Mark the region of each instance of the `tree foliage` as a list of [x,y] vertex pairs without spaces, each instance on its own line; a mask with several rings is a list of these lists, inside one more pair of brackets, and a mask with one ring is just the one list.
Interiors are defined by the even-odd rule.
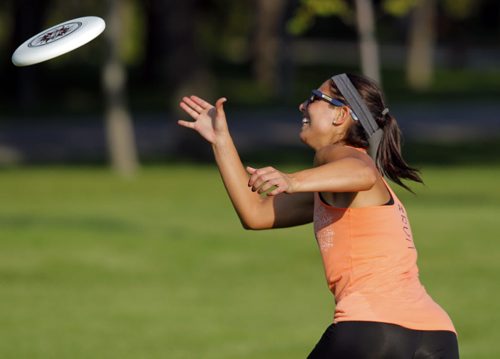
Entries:
[[[347,22],[351,22],[354,16],[354,10],[351,4],[348,0],[302,0],[295,14],[289,22],[288,27],[289,32],[296,35],[303,33],[313,25],[316,17],[339,16]],[[407,15],[421,0],[384,0],[381,6],[384,12],[398,17]],[[458,12],[461,6],[454,4],[455,0],[447,0]],[[472,0],[458,0],[458,2],[472,2]]]
[[[474,10],[478,8],[481,4],[482,0],[438,0],[438,4],[446,14],[453,18],[460,19],[466,18],[474,14]],[[385,12],[391,15],[399,17],[407,15],[411,11],[417,6],[421,5],[422,0],[383,0],[382,6]]]
[[469,16],[474,14],[474,10],[479,6],[482,1],[480,0],[443,0],[443,7],[449,16],[458,19],[464,19]]
[[407,15],[421,0],[384,0],[382,4],[384,11],[391,15],[399,17]]
[[314,24],[314,21],[317,16],[321,17],[338,16],[347,19],[352,18],[353,12],[351,8],[346,0],[302,0],[295,14],[288,23],[287,27],[289,32],[295,35],[298,35],[304,32]]

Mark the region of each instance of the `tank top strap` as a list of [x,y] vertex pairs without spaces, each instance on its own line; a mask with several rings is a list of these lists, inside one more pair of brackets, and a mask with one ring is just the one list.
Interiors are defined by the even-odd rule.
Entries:
[[396,202],[400,203],[400,201],[398,197],[393,190],[389,184],[384,176],[382,174],[382,179],[384,183],[384,184],[388,190],[395,204]]

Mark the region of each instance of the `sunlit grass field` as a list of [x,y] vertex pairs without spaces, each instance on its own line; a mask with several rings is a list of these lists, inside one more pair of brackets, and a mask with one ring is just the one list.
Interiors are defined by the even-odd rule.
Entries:
[[[257,232],[242,230],[227,198],[215,166],[170,165],[144,168],[134,180],[121,180],[104,168],[25,168],[0,171],[0,358],[232,358],[305,358],[331,320],[334,305],[325,283],[319,254],[310,225],[291,229]],[[500,358],[500,316],[500,243],[498,234],[500,221],[500,167],[462,167],[423,167],[425,186],[414,186],[417,196],[399,191],[410,215],[419,254],[421,277],[428,291],[451,315],[458,330],[462,358],[481,359]]]

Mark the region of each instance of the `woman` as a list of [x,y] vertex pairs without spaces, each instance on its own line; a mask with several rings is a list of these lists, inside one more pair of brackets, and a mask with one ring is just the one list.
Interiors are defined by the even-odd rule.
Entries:
[[264,229],[295,226],[313,221],[316,238],[321,252],[327,281],[336,301],[333,324],[329,326],[308,358],[414,358],[458,358],[458,347],[455,329],[448,315],[427,294],[418,277],[417,256],[407,215],[404,207],[385,180],[383,176],[408,189],[401,179],[422,182],[418,172],[407,165],[401,155],[399,127],[385,106],[382,93],[375,83],[361,76],[340,74],[324,82],[299,108],[303,115],[300,139],[315,151],[314,167],[294,173],[284,173],[271,167],[257,169],[243,166],[228,130],[223,105],[226,99],[220,98],[214,106],[195,96],[184,97],[180,106],[195,122],[179,121],[181,125],[195,130],[211,144],[225,186],[235,209],[244,227],[250,229]]

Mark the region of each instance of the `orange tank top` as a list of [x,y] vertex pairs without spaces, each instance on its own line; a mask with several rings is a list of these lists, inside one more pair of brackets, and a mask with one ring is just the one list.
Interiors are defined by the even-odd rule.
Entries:
[[417,255],[406,210],[395,194],[386,183],[393,199],[392,205],[357,208],[336,208],[325,203],[317,192],[315,194],[314,217],[314,228],[317,241],[322,257],[328,286],[334,295],[336,303],[334,323],[345,321],[369,321],[389,323],[417,330],[444,330],[456,332],[451,320],[445,311],[433,301],[420,282],[417,264]]

